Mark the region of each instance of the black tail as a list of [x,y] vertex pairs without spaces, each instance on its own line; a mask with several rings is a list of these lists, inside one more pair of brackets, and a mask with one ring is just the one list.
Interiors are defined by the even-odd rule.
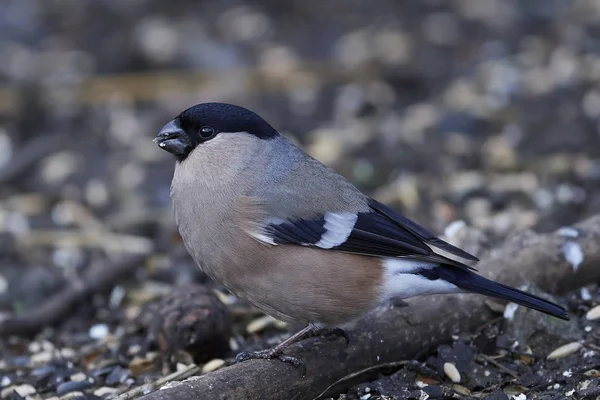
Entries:
[[568,314],[563,307],[534,295],[525,292],[490,280],[470,271],[450,266],[443,265],[419,273],[431,280],[442,279],[451,283],[464,290],[488,296],[507,300],[512,302],[565,320],[569,320]]

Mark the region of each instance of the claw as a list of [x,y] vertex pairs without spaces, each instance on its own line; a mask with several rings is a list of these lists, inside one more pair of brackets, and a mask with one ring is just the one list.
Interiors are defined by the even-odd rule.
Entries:
[[236,357],[234,363],[243,362],[252,359],[262,359],[269,360],[276,359],[282,362],[293,365],[292,366],[301,370],[301,375],[303,378],[306,374],[306,367],[303,361],[299,358],[283,354],[279,351],[274,348],[270,349],[252,352],[246,351],[239,353]]

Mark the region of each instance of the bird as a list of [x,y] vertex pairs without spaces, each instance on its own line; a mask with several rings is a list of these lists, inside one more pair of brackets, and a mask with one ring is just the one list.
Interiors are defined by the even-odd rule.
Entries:
[[387,302],[425,295],[470,292],[506,300],[568,321],[568,314],[563,307],[542,298],[483,277],[469,264],[478,261],[475,256],[443,240],[394,209],[366,195],[344,177],[303,151],[257,114],[243,107],[225,103],[209,102],[192,106],[164,125],[153,142],[175,157],[175,168],[170,191],[176,223],[186,249],[204,273],[235,295],[276,319],[306,325],[303,329],[270,349],[237,354],[236,362],[252,359],[277,359],[299,367],[303,366],[302,360],[284,353],[288,346],[310,335],[339,334],[349,338],[340,327]]

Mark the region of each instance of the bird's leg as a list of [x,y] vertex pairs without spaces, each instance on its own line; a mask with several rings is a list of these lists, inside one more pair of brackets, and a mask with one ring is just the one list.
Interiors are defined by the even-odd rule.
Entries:
[[235,359],[235,363],[241,362],[252,359],[277,359],[283,362],[291,364],[297,368],[302,368],[302,376],[305,376],[306,369],[303,361],[296,357],[285,355],[282,353],[287,347],[300,340],[312,332],[314,328],[312,325],[309,325],[286,339],[273,348],[264,350],[251,352],[245,351],[238,354]]

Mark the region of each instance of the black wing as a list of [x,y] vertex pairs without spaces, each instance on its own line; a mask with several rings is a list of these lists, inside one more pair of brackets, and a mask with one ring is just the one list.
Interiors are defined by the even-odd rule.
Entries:
[[[408,257],[434,261],[440,261],[465,268],[463,264],[435,254],[429,246],[433,246],[467,260],[478,261],[476,257],[438,238],[429,231],[388,207],[376,201],[371,199],[370,203],[371,211],[355,214],[347,213],[335,214],[334,220],[329,212],[312,220],[302,219],[291,220],[280,223],[274,223],[267,226],[267,232],[275,244],[285,244],[310,245],[333,250],[383,257]],[[345,236],[343,231],[345,223],[344,219],[348,220],[350,228]],[[334,239],[326,240],[328,232],[334,234]],[[338,227],[340,232],[335,232]]]

